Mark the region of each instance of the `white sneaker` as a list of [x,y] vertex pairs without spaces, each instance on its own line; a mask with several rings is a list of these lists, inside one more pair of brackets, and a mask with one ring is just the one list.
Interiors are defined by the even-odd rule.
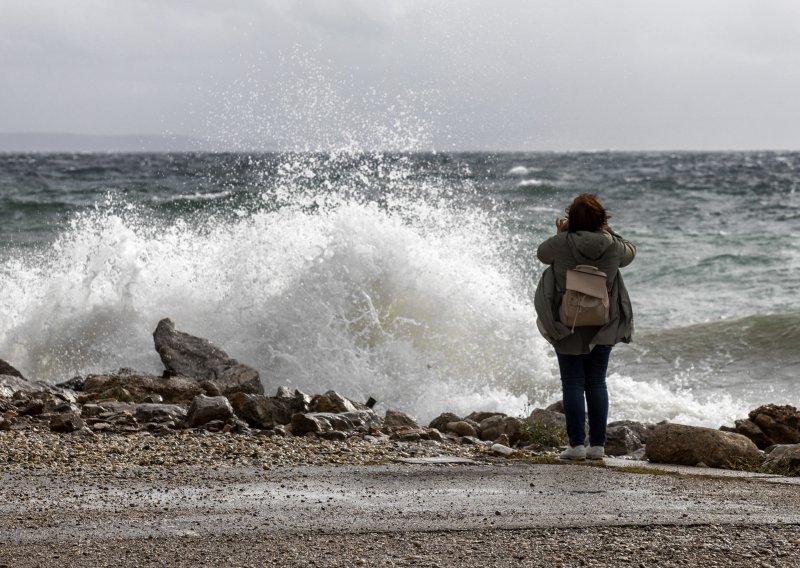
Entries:
[[559,459],[566,460],[582,460],[586,459],[586,448],[582,445],[571,447],[564,451],[560,454]]
[[604,457],[604,446],[590,446],[585,453],[587,459],[592,460],[602,460]]

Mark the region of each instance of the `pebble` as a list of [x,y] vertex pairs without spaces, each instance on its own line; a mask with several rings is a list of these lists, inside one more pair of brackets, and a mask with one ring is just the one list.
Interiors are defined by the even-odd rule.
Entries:
[[314,437],[271,437],[197,431],[179,431],[163,435],[141,432],[126,434],[97,432],[85,436],[57,434],[42,430],[0,431],[0,470],[11,468],[38,469],[73,472],[82,468],[98,473],[112,473],[118,475],[122,470],[136,475],[135,470],[155,466],[254,467],[268,468],[309,465],[372,465],[391,462],[400,457],[434,457],[444,455],[472,459],[490,456],[485,446],[467,446],[454,444],[434,445],[424,443],[400,442],[381,437],[372,437],[368,440],[356,436],[341,440],[327,440]]

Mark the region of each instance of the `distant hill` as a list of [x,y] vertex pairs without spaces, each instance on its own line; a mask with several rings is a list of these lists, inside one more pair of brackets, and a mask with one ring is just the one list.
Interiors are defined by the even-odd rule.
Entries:
[[129,135],[107,136],[61,133],[0,133],[0,152],[39,152],[43,153],[54,152],[165,152],[208,151],[219,150],[211,142],[186,136],[158,135]]

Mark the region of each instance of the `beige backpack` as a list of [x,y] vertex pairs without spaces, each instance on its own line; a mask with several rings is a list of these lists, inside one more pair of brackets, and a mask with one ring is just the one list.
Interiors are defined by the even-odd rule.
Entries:
[[600,271],[595,267],[587,265],[578,265],[574,269],[566,271],[566,290],[563,296],[559,312],[560,321],[572,329],[584,326],[602,326],[610,321],[609,298],[606,283],[607,277],[606,273]]

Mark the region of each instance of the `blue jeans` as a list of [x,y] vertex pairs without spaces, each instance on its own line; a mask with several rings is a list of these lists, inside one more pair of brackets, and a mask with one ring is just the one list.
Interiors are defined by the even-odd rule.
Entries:
[[570,446],[585,445],[585,413],[588,408],[590,446],[605,446],[609,402],[606,381],[607,368],[612,346],[606,345],[596,345],[588,355],[571,355],[557,354],[561,375],[564,411],[566,418],[567,430]]

